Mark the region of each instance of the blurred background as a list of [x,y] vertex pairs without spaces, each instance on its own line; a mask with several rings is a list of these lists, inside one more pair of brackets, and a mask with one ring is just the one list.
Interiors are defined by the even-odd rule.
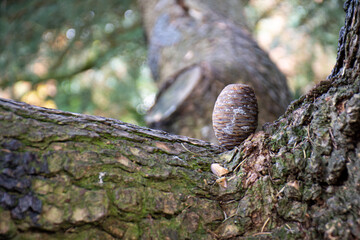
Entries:
[[[0,0],[0,97],[22,101],[39,106],[108,117],[139,125],[145,125],[144,117],[146,112],[152,105],[156,96],[157,88],[152,79],[147,63],[147,46],[140,13],[134,0],[106,0],[102,1],[90,0],[75,1],[67,0],[60,1],[50,0]],[[251,0],[245,2],[246,24],[257,42],[270,56],[287,78],[289,87],[296,99],[329,75],[336,59],[337,42],[339,31],[344,21],[343,1],[337,0]]]

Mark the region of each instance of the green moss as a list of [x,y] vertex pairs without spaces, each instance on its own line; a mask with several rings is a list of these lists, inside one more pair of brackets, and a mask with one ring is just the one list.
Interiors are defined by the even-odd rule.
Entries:
[[294,149],[293,148],[294,162],[295,166],[299,172],[303,172],[304,168],[305,169],[307,162],[307,160],[310,156],[311,152],[308,141],[306,142],[301,145]]
[[10,212],[3,210],[0,206],[0,238],[4,239],[8,239],[12,238],[16,235],[17,231],[17,229],[13,221],[12,221]]
[[129,225],[124,235],[123,239],[130,240],[132,240],[139,239],[139,238],[141,234],[141,232],[137,224],[129,224]]
[[67,156],[67,155],[62,152],[63,153],[53,152],[49,152],[44,155],[43,155],[44,160],[47,161],[48,165],[48,168],[50,173],[54,173],[58,172],[63,169],[63,164],[68,157]]
[[286,131],[282,130],[279,132],[278,132],[271,136],[269,143],[270,149],[273,152],[278,152],[280,148],[286,146],[288,141],[288,137]]
[[286,172],[290,172],[294,173],[298,171],[297,170],[298,166],[295,163],[295,158],[294,154],[293,154],[289,152],[288,152],[283,155],[284,156],[284,160],[286,168]]
[[96,240],[112,240],[113,238],[112,236],[107,233],[96,228],[91,227],[93,228],[83,227],[85,228],[76,229],[76,232],[72,233],[59,234],[57,237],[57,239],[72,240],[85,240],[89,239]]
[[304,222],[305,220],[305,215],[307,211],[307,204],[296,201],[291,201],[287,198],[281,198],[283,199],[279,199],[278,204],[277,211],[280,216],[281,216],[286,220],[291,221]]
[[[275,229],[273,230],[271,235],[271,239],[281,239],[294,240],[298,240],[305,239],[305,233],[301,231],[301,230],[297,224],[295,223],[290,223]],[[318,239],[316,238],[309,238],[312,239]]]
[[242,235],[244,234],[251,224],[252,223],[250,218],[248,217],[241,217],[243,218],[237,217],[227,219],[223,224],[221,224],[217,230],[217,232],[220,237],[224,237]]
[[321,196],[322,190],[319,184],[313,184],[309,186],[305,186],[303,192],[303,200],[307,201],[312,200],[314,200],[313,201],[317,199]]
[[289,171],[288,172],[288,167],[285,159],[281,157],[275,157],[277,158],[273,158],[272,161],[273,163],[271,167],[271,175],[273,179],[281,179],[286,175],[288,175]]

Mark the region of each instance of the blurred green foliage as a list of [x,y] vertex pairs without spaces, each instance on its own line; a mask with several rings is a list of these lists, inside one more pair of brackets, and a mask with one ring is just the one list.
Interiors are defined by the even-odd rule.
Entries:
[[[273,17],[280,14],[282,15],[286,15],[287,27],[306,34],[310,36],[312,41],[321,43],[322,46],[331,48],[336,51],[340,27],[344,24],[345,14],[343,8],[344,1],[342,0],[269,0],[265,2],[261,0],[250,0],[246,8],[246,12],[248,17],[247,21],[251,29],[256,29],[258,23],[263,19]],[[272,26],[275,28],[278,26]]]
[[[298,59],[294,60],[289,58],[287,61],[293,61],[294,68],[289,71],[284,70],[288,78],[289,83],[294,93],[296,99],[317,82],[323,80],[329,75],[336,58],[337,46],[340,28],[344,25],[345,14],[343,8],[344,0],[270,0],[266,1],[258,0],[250,0],[246,8],[250,28],[255,30],[255,36],[258,31],[265,31],[259,25],[264,19],[279,18],[283,18],[285,22],[282,27],[270,24],[266,27],[275,29],[276,34],[273,35],[271,43],[267,50],[270,52],[275,49],[280,45],[286,51],[286,55],[291,55]],[[286,60],[279,63],[286,64]],[[273,60],[277,60],[275,56]],[[319,63],[324,66],[319,66]]]
[[322,46],[331,48],[336,51],[339,34],[340,27],[344,24],[345,14],[343,8],[344,0],[292,0],[288,2],[292,5],[292,12],[295,14],[291,14],[289,20],[289,26],[297,29],[308,34],[314,42],[320,42]]
[[[318,1],[310,0],[290,0],[294,14],[291,15],[289,19],[289,26],[310,36],[309,43],[311,45],[319,44],[323,47],[325,52],[328,52],[330,56],[335,60],[340,28],[344,24],[345,14],[343,8],[344,1],[340,0],[316,0]],[[303,73],[296,76],[297,87],[295,89],[295,96],[298,97],[303,93],[302,88],[314,80],[315,76],[314,70],[312,64],[317,60],[312,50],[309,55],[308,60],[298,66],[299,69],[303,69]]]
[[[99,1],[93,0],[84,0],[80,1],[64,0],[60,1],[52,0],[19,0],[15,1],[1,1],[0,8],[0,53],[0,88],[8,90],[10,97],[19,100],[24,100],[46,106],[45,99],[33,99],[42,95],[35,91],[38,85],[55,78],[57,94],[52,96],[48,94],[45,98],[52,98],[58,108],[65,110],[113,117],[143,125],[143,98],[153,94],[156,90],[151,81],[145,65],[146,59],[146,46],[139,13],[133,1],[129,0],[116,1],[112,0]],[[31,89],[37,93],[29,96],[27,91],[23,91],[19,94],[11,87],[19,81],[31,84]]]
[[[92,114],[115,118],[144,126],[143,116],[154,99],[156,88],[151,79],[146,63],[146,45],[139,12],[133,0],[106,0],[102,1],[90,0],[75,1],[71,0],[0,0],[0,97],[6,97],[48,107],[55,107],[67,111]],[[321,46],[332,59],[335,55],[339,30],[343,23],[344,16],[341,0],[288,0],[284,1],[276,0],[263,1],[259,0],[250,0],[247,11],[249,26],[255,31],[262,31],[258,26],[262,20],[275,17],[282,11],[282,16],[286,21],[286,25],[280,35],[292,28],[309,38],[303,49],[310,49],[304,59],[304,51],[296,52],[290,41],[275,35],[268,50],[274,49],[280,45],[287,49],[289,54],[299,60],[300,64],[295,64],[299,70],[289,74],[290,81],[297,96],[303,93],[316,76],[313,63],[317,59],[310,46],[315,44]]]

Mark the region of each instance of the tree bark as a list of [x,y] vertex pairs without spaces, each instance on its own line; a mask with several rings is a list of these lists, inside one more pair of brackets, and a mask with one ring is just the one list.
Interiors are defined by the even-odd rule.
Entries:
[[[2,99],[0,103],[1,109],[1,173],[0,178],[2,211],[0,223],[2,236],[12,237],[19,236],[27,239],[31,237],[60,238],[66,237],[72,239],[76,236],[97,237],[135,239],[142,235],[146,238],[160,239],[160,226],[179,224],[185,221],[193,231],[192,237],[200,236],[197,226],[204,229],[206,224],[212,224],[223,219],[223,215],[215,198],[220,190],[211,183],[215,180],[208,170],[210,162],[220,153],[219,148],[202,141],[168,134],[160,131],[142,128],[111,119],[64,112],[36,107],[8,100]],[[175,234],[175,229],[167,228],[168,234]],[[212,213],[207,212],[207,208],[215,209]]]
[[258,99],[260,126],[266,122],[273,121],[284,113],[291,100],[291,96],[285,78],[268,56],[256,43],[251,37],[246,27],[243,11],[242,1],[229,1],[213,0],[209,1],[193,0],[139,0],[139,5],[142,11],[143,19],[149,46],[148,61],[154,77],[159,86],[160,90],[154,105],[147,115],[147,121],[150,126],[178,134],[216,142],[211,120],[214,103],[221,90],[230,83],[243,83],[253,86]]
[[[346,1],[345,8],[347,12],[345,25],[340,34],[338,58],[332,74],[307,94],[291,104],[283,117],[246,140],[238,147],[231,151],[224,151],[220,148],[207,142],[123,123],[117,120],[41,108],[5,99],[0,99],[0,238],[11,239],[360,239],[360,112],[359,41],[360,9],[358,1]],[[218,163],[230,171],[219,180],[210,170],[211,163]]]

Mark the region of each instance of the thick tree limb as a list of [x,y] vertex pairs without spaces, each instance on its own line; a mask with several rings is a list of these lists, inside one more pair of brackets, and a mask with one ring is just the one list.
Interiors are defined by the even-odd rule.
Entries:
[[[219,194],[219,189],[213,185],[214,179],[208,170],[211,163],[220,151],[217,147],[201,141],[184,137],[171,135],[160,131],[142,128],[114,120],[35,107],[22,103],[2,99],[0,103],[1,107],[1,170],[0,185],[2,189],[0,197],[4,210],[2,215],[7,219],[10,215],[17,221],[22,221],[21,230],[26,232],[33,228],[43,231],[57,231],[61,229],[83,229],[85,234],[90,223],[104,223],[103,227],[114,237],[130,236],[134,237],[139,236],[140,228],[144,231],[152,231],[153,224],[164,224],[167,216],[183,214],[176,221],[182,222],[182,218],[191,218],[189,224],[196,220],[196,225],[220,221],[223,217],[222,212],[215,200]],[[15,233],[11,219],[8,224],[10,228],[4,232],[9,237]],[[215,209],[214,213],[207,213],[205,207]],[[206,216],[198,215],[202,210]],[[117,225],[121,228],[113,230]],[[96,234],[102,230],[94,230]]]
[[[359,160],[360,148],[359,144],[360,108],[359,80],[350,81],[345,78],[333,80],[332,85],[326,85],[327,90],[315,98],[305,98],[301,105],[288,111],[286,117],[246,140],[239,148],[222,154],[219,148],[205,142],[123,123],[116,120],[46,109],[6,100],[0,100],[1,152],[0,198],[2,210],[0,219],[2,236],[17,237],[72,238],[76,236],[101,239],[130,238],[161,239],[167,237],[171,239],[183,238],[198,239],[227,238],[242,235],[259,237],[265,234],[272,237],[279,237],[285,235],[302,238],[311,238],[337,236],[356,237],[360,227],[356,220],[359,216]],[[214,182],[216,178],[209,171],[212,162],[218,162],[229,169],[230,173],[226,177],[227,189]],[[321,85],[312,92],[324,91],[325,86]]]
[[265,122],[271,122],[283,114],[292,99],[285,78],[268,56],[257,44],[244,26],[246,21],[242,13],[243,7],[240,1],[227,1],[213,0],[209,1],[193,0],[180,1],[166,0],[139,0],[149,45],[148,61],[154,77],[158,83],[160,90],[154,105],[147,115],[147,122],[153,127],[165,130],[174,133],[193,137],[214,142],[217,142],[213,133],[211,120],[214,103],[221,90],[227,85],[233,83],[244,83],[252,86],[258,99],[260,128]]

